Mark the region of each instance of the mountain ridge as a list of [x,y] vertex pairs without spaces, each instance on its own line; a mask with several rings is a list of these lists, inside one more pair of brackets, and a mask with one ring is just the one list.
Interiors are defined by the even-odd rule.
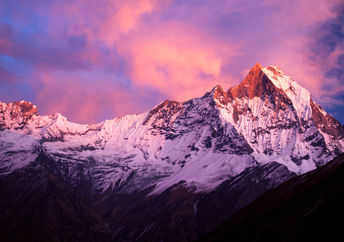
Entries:
[[[136,122],[135,126],[152,126],[143,132],[151,131],[153,135],[164,134],[167,140],[182,136],[188,125],[184,118],[176,121],[177,116],[185,115],[191,108],[196,108],[196,112],[210,113],[209,109],[214,109],[211,115],[220,115],[223,122],[231,126],[248,141],[248,146],[257,152],[255,159],[260,160],[261,153],[273,155],[274,151],[281,148],[273,147],[273,142],[263,149],[258,147],[260,142],[257,136],[263,136],[263,138],[274,139],[275,137],[267,135],[272,130],[277,130],[280,134],[284,130],[288,132],[287,136],[300,136],[289,132],[304,133],[308,130],[313,133],[307,137],[302,137],[300,142],[311,141],[311,144],[315,144],[326,143],[327,148],[322,147],[324,155],[331,153],[339,154],[343,149],[344,128],[341,124],[328,114],[318,105],[311,98],[308,91],[303,88],[277,68],[273,66],[265,68],[258,63],[253,66],[248,75],[240,84],[225,91],[219,84],[202,97],[183,102],[165,100],[156,106],[151,111],[137,115],[130,115],[105,121],[95,124],[79,124],[70,122],[60,114],[42,116],[38,115],[37,107],[29,102],[24,101],[7,104],[1,103],[0,110],[0,126],[1,130],[24,129],[24,133],[40,138],[40,143],[59,141],[64,142],[64,136],[72,135],[79,135],[83,136],[93,132],[107,133],[111,135],[113,128],[106,130],[109,126],[124,122]],[[185,124],[184,131],[177,131],[180,122]],[[212,135],[203,142],[209,146]],[[320,133],[312,131],[312,125],[316,126]],[[262,118],[267,121],[267,126],[261,123]],[[217,108],[210,108],[213,101]],[[99,140],[97,145],[101,144],[105,140]],[[252,120],[247,124],[243,119]],[[204,117],[197,121],[203,123]],[[290,131],[294,126],[297,131]],[[310,137],[317,138],[314,142]],[[297,91],[299,97],[294,97]],[[318,141],[323,137],[324,142]],[[298,157],[305,157],[305,154]],[[304,101],[308,101],[307,106]],[[95,145],[92,149],[97,149]],[[300,107],[296,106],[301,103]],[[305,94],[303,98],[301,94]],[[102,139],[106,137],[98,137]]]
[[[108,120],[95,124],[79,124],[70,122],[62,114],[38,115],[37,106],[24,102],[6,104],[0,102],[0,179],[21,180],[23,174],[37,173],[30,168],[36,164],[41,150],[49,156],[49,162],[53,162],[63,181],[75,190],[76,194],[92,206],[109,227],[110,237],[119,240],[130,240],[137,237],[148,239],[152,235],[158,241],[167,239],[163,236],[170,233],[172,241],[176,233],[185,233],[190,240],[195,240],[203,233],[210,230],[224,219],[268,190],[291,178],[322,166],[344,151],[343,126],[312,100],[309,92],[280,70],[272,66],[265,68],[256,63],[242,83],[225,91],[219,84],[201,97],[182,102],[166,100],[157,105],[149,112]],[[228,211],[223,212],[223,203],[228,205]],[[206,211],[213,211],[214,216]],[[155,224],[158,219],[162,224]],[[160,231],[156,236],[153,231]]]

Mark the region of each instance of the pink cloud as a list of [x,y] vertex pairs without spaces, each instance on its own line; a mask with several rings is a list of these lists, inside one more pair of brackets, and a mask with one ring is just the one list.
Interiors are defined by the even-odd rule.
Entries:
[[272,21],[276,21],[276,25],[280,27],[281,29],[285,28],[289,28],[294,25],[295,28],[313,26],[334,17],[335,15],[334,10],[337,5],[341,3],[341,0],[325,0],[327,1],[319,0],[297,0],[283,1],[285,2],[270,0],[264,0],[263,4],[277,7],[276,8],[276,12],[272,12]]
[[188,25],[175,22],[169,22],[152,28],[144,28],[133,36],[123,39],[118,46],[119,53],[129,61],[129,74],[134,84],[140,87],[149,86],[158,90],[171,99],[184,100],[201,95],[221,80],[221,69],[225,61],[228,62],[235,53],[236,50],[235,45],[231,45],[229,41],[225,44]]
[[[231,64],[231,60],[235,59],[238,52],[239,47],[246,48],[249,41],[243,40],[235,42],[230,39],[222,40],[217,37],[209,35],[207,29],[201,30],[190,24],[169,19],[165,20],[155,19],[154,13],[161,11],[168,5],[167,1],[144,0],[140,1],[111,1],[105,0],[97,2],[79,1],[74,5],[57,9],[75,20],[68,30],[70,34],[86,33],[89,41],[95,42],[99,41],[116,50],[126,62],[129,77],[137,87],[149,87],[157,90],[172,99],[183,100],[201,95],[215,84],[220,83],[229,86],[234,84],[230,74],[223,72],[223,68]],[[309,33],[299,33],[311,26],[334,16],[332,9],[337,0],[323,2],[319,0],[311,1],[303,0],[290,3],[267,0],[257,3],[261,6],[273,6],[275,11],[268,16],[262,16],[269,25],[262,26],[262,31],[274,33],[272,45],[261,48],[263,53],[257,48],[253,54],[257,56],[251,64],[256,61],[280,66],[318,96],[322,86],[322,78],[325,75],[308,60],[309,53],[304,52],[311,41]],[[243,7],[236,1],[225,2],[226,9],[218,8],[221,13],[231,12],[249,11],[251,7],[250,2]],[[201,19],[212,17],[202,6],[193,13]],[[91,58],[94,64],[97,58],[96,52],[85,52],[85,56],[79,59]],[[179,12],[190,11],[189,7],[181,5]],[[151,21],[146,22],[147,15]],[[249,67],[247,62],[245,68]],[[212,10],[213,15],[216,10]],[[262,43],[253,43],[259,45]]]
[[[109,0],[101,0],[97,1],[85,0],[77,0],[70,4],[65,5],[58,2],[54,4],[53,11],[54,14],[51,16],[53,25],[51,27],[52,34],[67,30],[67,32],[71,34],[86,33],[91,40],[104,42],[107,46],[113,46],[121,36],[127,34],[133,30],[134,30],[143,23],[142,18],[162,9],[170,0],[165,0],[161,1],[157,0],[134,0],[130,1],[122,0],[113,1]],[[61,26],[57,20],[62,15],[70,24],[66,29],[66,26]]]
[[[111,57],[103,61],[104,57],[94,48],[94,44],[101,42],[107,45],[111,50],[115,50],[126,63],[126,74],[131,78],[131,84],[139,90],[147,87],[169,98],[183,101],[187,99],[202,95],[222,79],[221,73],[223,64],[228,62],[235,51],[235,46],[228,41],[224,43],[189,25],[181,22],[171,21],[156,22],[148,24],[143,20],[146,15],[152,19],[153,13],[160,10],[167,5],[167,1],[143,0],[145,1],[99,1],[96,5],[91,1],[76,1],[77,4],[54,6],[54,15],[51,15],[50,36],[54,41],[63,40],[57,33],[68,33],[68,36],[86,36],[87,44],[81,51],[62,51],[56,53],[53,63],[67,63],[64,69],[70,67],[75,69],[79,64],[89,63],[93,67],[97,65],[116,65],[117,60]],[[50,62],[38,62],[35,66],[35,71],[39,81],[34,81],[35,89],[38,93],[37,102],[44,103],[42,108],[45,113],[56,112],[65,113],[74,120],[85,122],[101,115],[99,106],[108,109],[113,109],[113,114],[120,115],[130,112],[142,112],[142,106],[133,103],[138,100],[132,97],[129,102],[125,97],[134,95],[115,85],[110,85],[108,80],[97,80],[96,84],[86,83],[78,73],[71,74],[54,67]],[[58,20],[62,13],[68,21],[69,25],[59,24]],[[85,75],[93,75],[85,68],[78,69],[82,71],[86,71]]]
[[[325,22],[335,19],[338,15],[334,8],[341,2],[337,0],[331,0],[327,1],[317,0],[312,1],[306,0],[299,0],[283,2],[284,3],[267,0],[262,3],[268,6],[275,6],[276,8],[266,20],[269,24],[262,27],[262,31],[273,33],[268,45],[257,51],[256,55],[261,57],[262,62],[267,65],[276,65],[278,66],[302,85],[310,90],[311,94],[321,100],[323,95],[331,95],[331,91],[328,87],[334,87],[338,90],[340,83],[336,80],[326,76],[327,71],[338,66],[337,61],[342,51],[339,46],[328,56],[317,56],[312,49],[317,43],[315,42],[321,33],[320,25]],[[321,48],[319,45],[314,47]],[[327,86],[325,90],[323,86]]]
[[[41,4],[34,4],[31,11],[48,18],[48,24],[40,26],[44,31],[31,35],[29,30],[19,35],[21,29],[29,28],[27,22],[36,20],[31,16],[29,3],[23,6],[24,11],[13,15],[21,23],[20,27],[12,30],[5,25],[0,25],[0,51],[21,63],[30,64],[30,83],[38,94],[37,100],[43,105],[44,112],[60,112],[68,114],[72,119],[82,121],[99,119],[102,115],[99,106],[118,116],[128,112],[145,112],[141,103],[143,99],[134,99],[135,94],[142,96],[154,93],[160,97],[182,101],[202,95],[218,83],[227,88],[240,82],[248,72],[248,68],[258,61],[265,65],[277,65],[302,85],[309,89],[313,95],[320,97],[325,93],[335,92],[341,84],[334,78],[325,78],[327,70],[338,67],[339,59],[343,54],[343,48],[338,46],[327,56],[315,56],[310,47],[314,43],[319,25],[336,17],[336,13],[333,9],[341,0],[293,0],[289,1],[255,0],[221,0],[214,2],[209,1],[135,0],[131,1],[121,0],[116,1],[104,0],[72,0],[67,4],[63,0]],[[136,91],[134,95],[123,87],[127,86]],[[9,73],[2,73],[5,77]]]
[[140,1],[130,1],[116,2],[115,4],[118,10],[117,10],[116,14],[114,14],[111,22],[117,23],[118,25],[119,31],[123,33],[126,33],[135,27],[136,24],[139,20],[141,16],[151,13],[156,9],[158,1],[146,0]]
[[137,113],[142,109],[135,95],[131,92],[123,87],[113,85],[110,80],[108,80],[100,75],[96,86],[91,83],[85,78],[78,77],[78,79],[74,76],[69,75],[65,73],[53,73],[43,72],[36,76],[41,82],[36,84],[34,88],[38,94],[34,102],[40,103],[39,108],[40,108],[39,112],[44,114],[61,113],[67,117],[72,121],[81,123],[98,122],[103,120],[106,118],[111,118],[124,115],[130,113]]
[[[201,95],[219,82],[223,81],[224,77],[221,72],[224,63],[228,64],[239,44],[234,44],[230,41],[223,42],[186,23],[171,20],[159,21],[153,14],[162,10],[168,5],[168,1],[145,0],[143,1],[101,1],[91,12],[89,7],[83,4],[62,10],[70,16],[78,16],[69,29],[69,33],[87,33],[88,39],[92,42],[102,42],[119,53],[120,57],[126,60],[127,72],[133,84],[138,87],[148,87],[156,90],[172,99],[183,100]],[[145,17],[151,21],[147,23]]]

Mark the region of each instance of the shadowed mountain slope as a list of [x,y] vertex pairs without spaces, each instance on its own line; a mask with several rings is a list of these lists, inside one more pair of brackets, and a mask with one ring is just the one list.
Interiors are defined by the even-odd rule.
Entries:
[[74,189],[63,180],[57,169],[53,160],[42,151],[36,159],[36,160],[24,169],[16,171],[4,179],[0,177],[0,241],[108,241],[109,237],[107,236],[104,222],[89,203],[75,193]]
[[202,241],[342,241],[344,237],[343,224],[344,210],[343,206],[344,202],[344,154],[336,158],[324,166],[303,175],[296,177],[269,191],[240,211],[223,223],[216,229],[207,235]]

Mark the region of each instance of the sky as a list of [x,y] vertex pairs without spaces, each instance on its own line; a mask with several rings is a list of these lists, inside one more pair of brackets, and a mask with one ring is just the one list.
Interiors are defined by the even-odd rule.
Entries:
[[72,121],[82,123],[93,123],[119,116],[145,112],[166,99],[182,101],[201,96],[218,83],[227,89],[241,82],[254,64],[259,61],[263,66],[276,65],[311,92],[312,98],[343,124],[344,118],[344,2],[339,0],[128,0],[0,0],[0,101],[7,102],[26,100],[36,104],[41,114],[61,113]]

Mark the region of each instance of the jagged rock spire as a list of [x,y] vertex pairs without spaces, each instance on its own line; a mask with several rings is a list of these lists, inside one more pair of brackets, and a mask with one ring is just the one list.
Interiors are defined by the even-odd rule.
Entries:
[[240,98],[247,97],[250,99],[261,96],[264,94],[268,94],[268,95],[273,93],[276,92],[276,87],[265,73],[261,64],[260,63],[256,63],[251,69],[246,77],[240,84],[235,87],[230,89],[229,91],[233,97],[234,98]]

